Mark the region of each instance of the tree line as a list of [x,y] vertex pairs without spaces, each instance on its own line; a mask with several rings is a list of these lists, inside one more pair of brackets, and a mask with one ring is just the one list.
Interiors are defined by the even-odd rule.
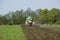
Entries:
[[28,16],[32,16],[35,22],[42,24],[53,24],[51,23],[56,24],[60,24],[60,9],[54,8],[50,9],[52,10],[44,9],[38,9],[34,11],[35,10],[31,10],[31,8],[28,8],[28,9],[24,11],[23,9],[19,10],[18,10],[14,12],[13,11],[8,13],[5,15],[4,16],[0,15],[0,25],[5,24],[6,25],[7,24],[11,25],[16,24],[24,24],[25,21]]

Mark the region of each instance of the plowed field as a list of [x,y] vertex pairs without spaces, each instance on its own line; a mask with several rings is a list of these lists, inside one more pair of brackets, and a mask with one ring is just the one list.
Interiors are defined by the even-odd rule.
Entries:
[[30,27],[32,26],[24,26],[22,27],[23,29],[27,40],[60,40],[60,28],[58,27],[46,27],[34,26]]

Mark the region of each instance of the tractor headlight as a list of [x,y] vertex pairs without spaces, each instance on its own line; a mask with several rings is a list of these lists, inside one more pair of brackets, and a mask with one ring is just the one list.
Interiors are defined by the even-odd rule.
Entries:
[[29,21],[30,24],[32,21]]

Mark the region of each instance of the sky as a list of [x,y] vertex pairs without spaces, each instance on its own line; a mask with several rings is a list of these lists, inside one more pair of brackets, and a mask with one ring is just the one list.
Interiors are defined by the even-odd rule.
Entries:
[[48,9],[56,8],[60,9],[60,0],[0,0],[0,14],[4,15],[5,14],[6,14],[10,11],[14,11],[23,9],[24,10],[28,9],[26,8],[31,8],[32,10],[41,9],[39,8],[43,9],[47,8]]

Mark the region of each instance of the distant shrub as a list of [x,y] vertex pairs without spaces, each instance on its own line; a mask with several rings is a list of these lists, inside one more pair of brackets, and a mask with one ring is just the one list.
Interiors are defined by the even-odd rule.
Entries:
[[48,22],[48,24],[54,24],[52,22]]
[[60,24],[60,21],[56,21],[56,24]]

